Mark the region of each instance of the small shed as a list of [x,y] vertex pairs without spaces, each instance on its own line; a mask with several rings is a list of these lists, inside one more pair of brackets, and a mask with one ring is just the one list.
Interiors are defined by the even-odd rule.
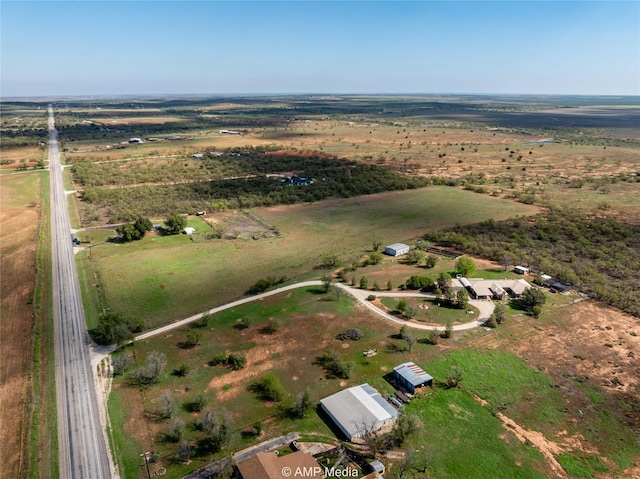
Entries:
[[414,389],[425,386],[431,386],[433,383],[433,377],[425,372],[424,370],[412,362],[407,362],[394,367],[393,376],[410,394],[416,393]]
[[191,235],[196,231],[195,228],[191,227],[186,227],[183,229],[183,233],[189,235]]
[[378,460],[374,460],[374,461],[369,462],[369,465],[373,473],[385,474],[385,467],[382,462]]
[[406,254],[409,252],[410,248],[408,245],[401,243],[394,243],[394,244],[386,246],[384,252],[386,254],[394,257]]

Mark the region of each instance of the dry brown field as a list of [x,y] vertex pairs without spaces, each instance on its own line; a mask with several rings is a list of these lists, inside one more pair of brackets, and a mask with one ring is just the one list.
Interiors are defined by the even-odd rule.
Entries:
[[[637,358],[640,347],[640,319],[593,301],[585,301],[578,304],[568,304],[550,311],[541,317],[542,321],[539,325],[524,318],[495,331],[499,334],[480,335],[469,344],[511,351],[525,359],[529,365],[552,377],[566,402],[565,409],[577,426],[581,421],[590,421],[606,410],[633,428],[640,424],[640,365]],[[551,443],[550,450],[561,451],[574,449],[597,453],[586,437],[572,436],[573,442],[568,442],[566,432]],[[598,479],[621,477],[627,479],[640,479],[640,464],[636,463],[624,471],[624,475],[597,474]],[[534,436],[526,438],[535,441]],[[636,444],[636,448],[640,451],[640,445]]]
[[0,165],[0,171],[4,171],[8,170],[12,171],[16,169],[21,160],[25,160],[28,166],[33,166],[42,156],[42,151],[40,147],[34,146],[28,146],[24,147],[19,147],[2,150],[1,158],[3,163],[7,162],[7,164]]
[[28,174],[3,178],[0,188],[0,199],[2,206],[0,211],[1,273],[1,286],[2,294],[1,305],[0,348],[2,355],[0,366],[0,427],[0,476],[8,478],[22,478],[29,464],[28,449],[25,442],[29,439],[33,362],[34,307],[32,303],[36,277],[36,254],[40,214],[40,184],[42,175]]
[[[349,119],[337,119],[309,115],[307,120],[265,122],[264,126],[244,126],[241,116],[236,126],[232,122],[223,128],[242,130],[242,135],[221,135],[217,128],[201,128],[182,134],[186,140],[151,142],[140,145],[130,145],[125,148],[105,150],[105,146],[114,141],[80,141],[67,145],[69,161],[84,157],[94,161],[140,157],[149,158],[177,155],[188,159],[193,153],[263,145],[301,150],[312,150],[363,162],[383,164],[408,174],[444,178],[471,178],[473,183],[483,187],[488,193],[500,196],[523,192],[535,194],[538,202],[570,202],[578,189],[591,200],[577,206],[584,209],[607,202],[612,213],[640,212],[640,201],[626,195],[627,203],[617,210],[617,186],[601,187],[602,180],[622,175],[633,176],[640,170],[640,149],[624,143],[627,138],[638,140],[638,133],[628,128],[584,128],[583,135],[568,136],[565,132],[542,129],[500,128],[463,122],[423,119],[377,119],[354,115],[341,115]],[[142,109],[139,117],[119,116],[114,109],[111,121],[135,125],[157,125],[162,117],[144,116]],[[230,103],[201,109],[209,119],[217,118],[216,112],[229,110],[227,122],[235,112],[239,115],[250,106]],[[603,197],[594,203],[590,188]],[[589,141],[589,135],[609,140]],[[576,189],[576,181],[588,182]]]

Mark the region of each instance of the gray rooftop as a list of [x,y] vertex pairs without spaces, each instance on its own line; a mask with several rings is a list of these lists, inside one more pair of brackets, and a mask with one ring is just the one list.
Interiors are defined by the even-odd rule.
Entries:
[[388,248],[396,250],[409,248],[409,246],[405,244],[401,243],[396,243],[392,244],[385,247]]
[[433,380],[433,377],[427,373],[414,363],[412,362],[407,362],[394,367],[394,371],[399,374],[413,385],[418,386],[427,382]]
[[358,437],[362,425],[377,425],[398,417],[398,411],[392,406],[374,389],[367,383],[349,388],[341,391],[321,400],[322,405],[339,424],[344,431],[349,433],[353,437]]

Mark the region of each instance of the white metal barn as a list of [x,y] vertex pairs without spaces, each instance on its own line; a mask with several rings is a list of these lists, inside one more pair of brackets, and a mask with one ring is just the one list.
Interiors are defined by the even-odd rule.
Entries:
[[395,243],[385,247],[385,254],[392,256],[398,256],[406,254],[409,252],[410,248],[408,245],[400,243]]
[[377,430],[396,421],[398,414],[397,410],[392,406],[373,388],[366,383],[361,385],[349,388],[341,391],[321,400],[320,403],[322,408],[350,441],[364,435],[364,429]]

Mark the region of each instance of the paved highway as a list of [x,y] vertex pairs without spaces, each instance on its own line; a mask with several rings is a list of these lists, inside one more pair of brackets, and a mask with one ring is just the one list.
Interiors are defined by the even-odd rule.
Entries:
[[49,164],[50,168],[52,257],[55,336],[56,387],[60,465],[59,477],[63,479],[107,479],[113,476],[105,439],[101,426],[89,354],[90,339],[87,333],[78,277],[73,253],[66,196],[64,191],[58,146],[52,108],[49,106]]

